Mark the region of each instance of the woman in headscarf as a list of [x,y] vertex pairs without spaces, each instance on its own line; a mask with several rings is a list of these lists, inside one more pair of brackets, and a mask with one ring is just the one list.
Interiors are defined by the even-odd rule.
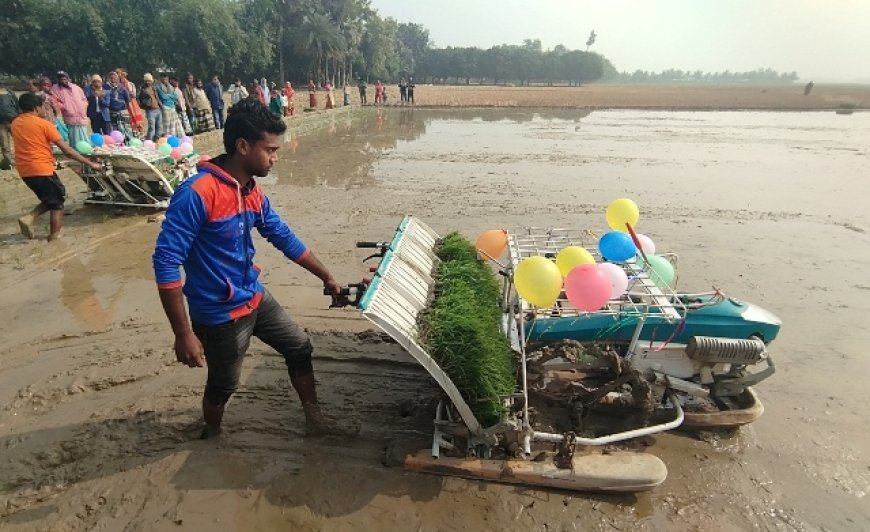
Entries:
[[326,102],[325,109],[332,109],[335,107],[335,103],[333,90],[333,86],[330,80],[327,80],[324,85],[324,87],[327,93],[326,96]]
[[202,79],[197,79],[193,90],[194,106],[197,124],[196,128],[198,133],[210,132],[214,129],[213,120],[213,115],[209,99],[204,89]]
[[268,105],[270,99],[271,93],[270,88],[265,77],[262,77],[260,81],[260,85],[262,92],[264,100],[264,104]]
[[137,99],[137,89],[135,84],[128,79],[128,74],[125,68],[119,68],[115,69],[118,74],[120,85],[127,90],[129,98],[128,111],[132,128],[140,137],[144,135],[147,128],[147,122],[145,115],[140,106]]
[[378,104],[384,103],[384,87],[380,80],[377,80],[375,87],[375,103]]
[[316,95],[317,87],[313,80],[310,79],[308,84],[309,100],[309,107],[316,110],[317,104],[317,97]]
[[57,122],[57,113],[54,107],[50,92],[52,84],[48,77],[41,77],[41,78],[30,81],[28,85],[28,91],[42,97],[43,99],[43,104],[37,111],[37,115],[54,124]]
[[286,97],[288,104],[285,110],[285,116],[295,116],[295,107],[294,102],[295,92],[292,86],[291,82],[287,81],[283,90],[285,98]]
[[282,106],[281,95],[277,89],[272,89],[270,97],[269,109],[273,115],[277,118],[282,118]]

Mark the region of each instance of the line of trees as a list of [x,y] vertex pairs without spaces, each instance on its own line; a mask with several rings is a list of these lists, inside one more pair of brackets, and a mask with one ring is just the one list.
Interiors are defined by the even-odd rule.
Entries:
[[607,59],[596,53],[569,49],[559,44],[551,50],[543,50],[539,39],[526,39],[522,45],[498,45],[485,50],[476,47],[464,48],[449,47],[441,49],[429,48],[416,63],[418,76],[429,79],[434,83],[491,83],[496,84],[512,82],[521,85],[528,85],[533,82],[551,84],[555,83],[582,84],[600,79],[606,71],[613,68]]
[[123,66],[136,76],[159,69],[193,72],[202,77],[214,73],[247,79],[264,75],[280,79],[352,82],[358,77],[391,81],[409,75],[434,82],[518,83],[567,81],[581,83],[599,79],[610,63],[598,54],[569,50],[562,46],[543,52],[539,40],[527,40],[521,45],[499,45],[486,50],[478,48],[433,48],[426,27],[382,17],[364,0],[2,0],[0,10],[0,73],[16,76],[30,76],[64,69],[77,76]]
[[141,73],[164,69],[206,77],[212,74],[247,79],[263,76],[283,80],[352,83],[358,78],[391,82],[412,74],[418,82],[469,84],[580,84],[601,80],[618,83],[741,83],[790,83],[797,79],[796,73],[778,73],[770,69],[739,73],[668,70],[658,73],[643,71],[619,73],[604,56],[588,51],[598,36],[592,31],[584,50],[570,50],[561,45],[544,51],[539,39],[527,39],[520,45],[503,44],[484,49],[473,47],[434,48],[425,26],[381,17],[368,0],[0,0],[0,74],[22,77],[55,73],[59,68],[78,76],[124,66],[138,79]]

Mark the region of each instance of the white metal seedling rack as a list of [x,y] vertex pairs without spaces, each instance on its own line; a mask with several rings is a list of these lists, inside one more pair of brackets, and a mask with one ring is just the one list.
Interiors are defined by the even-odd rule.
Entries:
[[[593,232],[558,228],[542,228],[530,227],[510,231],[508,235],[510,274],[505,277],[504,286],[505,329],[515,349],[520,353],[523,388],[523,395],[526,399],[524,407],[524,418],[528,420],[527,350],[526,323],[534,320],[579,317],[590,314],[573,306],[562,293],[552,307],[540,308],[532,305],[518,295],[513,288],[512,272],[522,260],[536,255],[553,259],[567,246],[582,246],[600,261],[601,257],[596,247],[589,244],[598,240]],[[633,260],[621,265],[629,279],[628,291],[622,297],[609,301],[606,306],[593,313],[597,315],[612,316],[615,323],[625,316],[635,318],[637,322],[628,351],[628,356],[635,352],[640,334],[646,319],[652,315],[671,323],[677,323],[686,318],[687,308],[674,291],[645,263]],[[675,412],[674,419],[665,423],[595,438],[575,438],[576,443],[584,445],[602,445],[670,430],[681,425],[685,417],[675,394],[668,392],[668,397]],[[534,431],[533,440],[559,442],[564,439],[564,435]],[[667,258],[675,265],[677,258],[675,254],[667,254]]]
[[[186,155],[180,160],[171,164],[167,163],[167,157],[154,150],[143,147],[121,146],[114,145],[95,148],[89,157],[101,161],[104,167],[97,172],[82,164],[81,175],[88,185],[89,189],[85,203],[114,205],[132,207],[149,207],[163,209],[168,207],[169,199],[178,185],[187,178],[196,173],[196,164],[199,159],[198,155],[193,153]],[[150,192],[143,182],[156,182],[161,192],[155,195]]]

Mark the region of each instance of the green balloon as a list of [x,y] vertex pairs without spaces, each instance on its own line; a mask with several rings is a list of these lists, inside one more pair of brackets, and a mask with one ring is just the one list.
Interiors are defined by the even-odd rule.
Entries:
[[75,147],[78,152],[84,155],[90,155],[93,153],[93,149],[91,145],[87,141],[81,140],[76,143]]
[[143,146],[143,142],[139,139],[135,137],[130,139],[129,144],[132,147],[141,147]]
[[159,150],[158,150],[161,155],[168,156],[172,153],[172,148],[168,143],[164,143],[160,145]]
[[[651,277],[653,281],[660,289],[665,290],[673,285],[675,277],[675,271],[673,265],[664,257],[657,255],[647,255],[648,263],[650,269],[653,273]],[[641,265],[645,265],[642,257],[639,261]]]

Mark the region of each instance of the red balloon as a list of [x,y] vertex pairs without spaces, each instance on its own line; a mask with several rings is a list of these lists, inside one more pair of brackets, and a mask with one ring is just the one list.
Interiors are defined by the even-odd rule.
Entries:
[[183,156],[180,149],[178,148],[173,148],[171,152],[170,153],[170,157],[176,161],[180,160]]
[[589,312],[597,311],[606,305],[610,299],[612,288],[610,280],[595,264],[584,264],[576,267],[570,271],[564,282],[566,296],[570,303],[579,309]]

